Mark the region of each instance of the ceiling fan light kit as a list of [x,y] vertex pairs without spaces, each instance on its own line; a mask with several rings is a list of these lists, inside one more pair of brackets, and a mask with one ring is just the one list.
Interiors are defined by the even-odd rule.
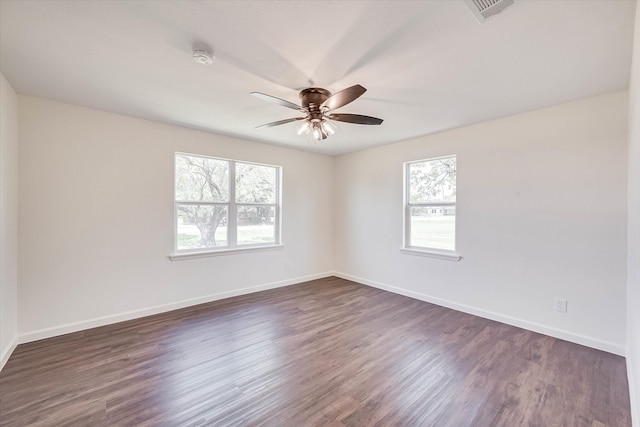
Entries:
[[329,135],[334,135],[337,129],[337,126],[330,122],[325,120],[321,124],[322,129]]
[[330,121],[339,121],[348,123],[370,125],[379,125],[384,121],[378,118],[354,114],[331,114],[330,112],[352,102],[366,92],[365,88],[360,85],[355,85],[332,95],[327,89],[313,87],[302,90],[299,94],[301,101],[300,106],[285,100],[258,92],[252,92],[251,94],[266,101],[270,102],[305,113],[304,117],[291,118],[258,126],[256,128],[276,126],[296,121],[303,120],[302,124],[297,129],[298,135],[305,136],[310,135],[314,142],[326,139],[335,133],[338,127]]

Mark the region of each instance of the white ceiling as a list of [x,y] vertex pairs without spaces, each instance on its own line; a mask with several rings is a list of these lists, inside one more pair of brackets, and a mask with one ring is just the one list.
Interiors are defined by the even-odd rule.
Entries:
[[[332,155],[336,155],[604,93],[628,88],[635,2],[611,0],[518,0],[502,13],[479,25],[462,1],[134,1],[0,0],[0,69],[17,92],[123,114]],[[338,123],[337,134],[315,145],[295,133],[296,123],[255,130],[256,125],[297,116],[295,111],[249,96],[250,91],[259,91],[298,103],[297,91],[313,84],[336,92],[356,83],[369,89],[360,99],[337,111],[384,118],[381,127]],[[194,43],[214,49],[217,60],[209,67],[195,63],[190,56]]]

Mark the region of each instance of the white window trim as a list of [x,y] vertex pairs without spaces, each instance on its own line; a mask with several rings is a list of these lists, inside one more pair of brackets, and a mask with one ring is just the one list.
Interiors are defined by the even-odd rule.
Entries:
[[242,245],[242,247],[236,247],[232,249],[225,249],[213,250],[209,249],[198,251],[185,252],[174,253],[168,256],[171,261],[177,261],[202,258],[237,254],[258,252],[284,249],[284,245],[280,244],[275,244],[273,245]]
[[[443,156],[406,162],[403,163],[403,181],[404,195],[403,199],[404,203],[403,210],[404,210],[403,219],[403,246],[400,250],[401,253],[453,261],[460,261],[463,257],[455,250],[450,250],[438,248],[415,246],[410,245],[411,221],[410,215],[412,207],[449,206],[456,206],[457,202],[441,202],[409,203],[410,187],[410,182],[408,178],[410,165],[412,164],[455,157],[457,163],[457,155],[453,154],[451,155]],[[456,234],[454,246],[457,250],[457,215],[456,218]]]
[[[173,252],[169,255],[169,259],[174,261],[181,260],[234,254],[256,252],[283,248],[281,237],[282,173],[282,166],[246,161],[222,158],[183,152],[174,152],[174,231],[173,235],[174,243]],[[208,202],[178,201],[175,196],[176,158],[177,154],[194,157],[201,157],[229,162],[229,202]],[[228,206],[227,219],[227,239],[228,245],[217,248],[177,249],[178,219],[177,204],[223,205]],[[276,203],[235,203],[235,168],[237,163],[251,164],[276,168]],[[237,244],[237,206],[265,206],[274,207],[275,213],[274,233],[275,241],[263,244]]]
[[421,256],[444,260],[455,261],[460,261],[463,257],[456,252],[452,251],[433,249],[428,249],[417,247],[405,247],[400,249],[400,252],[405,254]]

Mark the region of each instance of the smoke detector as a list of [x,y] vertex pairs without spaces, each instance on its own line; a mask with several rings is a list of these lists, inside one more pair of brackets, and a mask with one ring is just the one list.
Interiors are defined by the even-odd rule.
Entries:
[[205,49],[199,48],[195,48],[193,49],[193,53],[192,55],[194,60],[199,63],[204,65],[208,65],[212,64],[214,59],[214,55],[212,53]]
[[488,18],[499,13],[514,3],[514,0],[463,0],[464,2],[478,21],[478,22],[483,23]]

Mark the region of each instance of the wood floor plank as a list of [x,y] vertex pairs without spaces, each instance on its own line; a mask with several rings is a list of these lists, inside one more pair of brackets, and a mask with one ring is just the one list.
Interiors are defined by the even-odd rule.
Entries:
[[18,346],[0,374],[0,426],[52,425],[107,426],[429,426],[631,426],[625,362],[621,357],[333,277],[214,302]]

